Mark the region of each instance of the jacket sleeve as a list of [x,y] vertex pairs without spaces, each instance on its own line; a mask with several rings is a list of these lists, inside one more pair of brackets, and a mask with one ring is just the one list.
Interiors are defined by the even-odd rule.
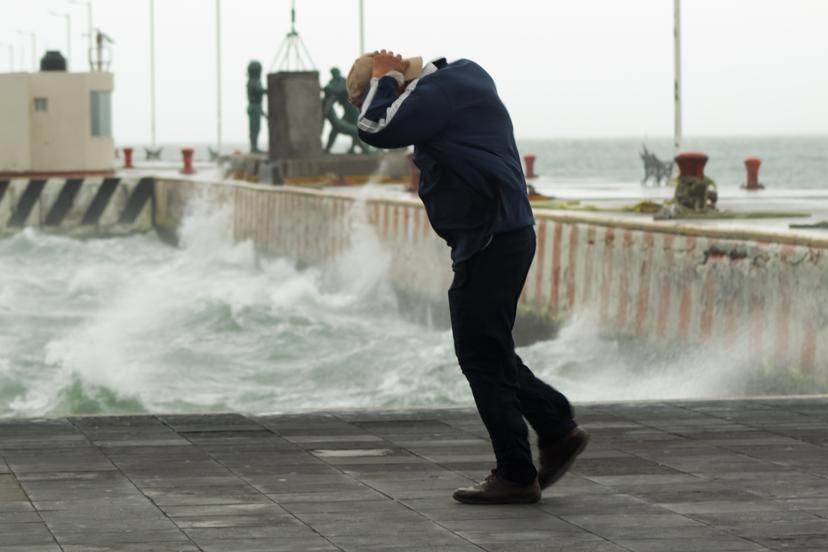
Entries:
[[425,142],[442,131],[447,126],[451,110],[447,95],[433,79],[416,79],[402,93],[398,93],[400,75],[390,74],[378,79],[373,78],[361,112],[358,121],[359,134],[361,139],[370,145],[381,148],[397,148]]

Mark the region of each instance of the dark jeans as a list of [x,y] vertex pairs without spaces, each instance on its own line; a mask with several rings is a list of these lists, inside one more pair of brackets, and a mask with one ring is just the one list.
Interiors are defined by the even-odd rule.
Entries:
[[497,461],[498,474],[505,479],[519,483],[530,483],[537,475],[532,459],[525,417],[536,432],[541,446],[562,439],[576,427],[571,406],[565,396],[533,375],[515,352],[512,334],[519,297],[535,253],[535,232],[531,226],[517,231],[496,235],[488,246],[469,259],[455,265],[453,282],[448,294],[455,350],[460,366],[470,385],[478,411],[490,435]]

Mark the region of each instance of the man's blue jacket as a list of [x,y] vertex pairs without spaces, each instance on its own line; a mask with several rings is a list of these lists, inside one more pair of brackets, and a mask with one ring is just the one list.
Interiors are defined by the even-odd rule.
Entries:
[[414,162],[421,171],[419,192],[433,229],[450,245],[453,264],[464,261],[486,246],[494,235],[531,226],[534,222],[509,114],[499,97],[493,79],[484,69],[472,61],[463,59],[450,63],[440,59],[426,65],[420,77],[410,82],[400,94],[403,78],[397,71],[372,81],[358,121],[360,137],[368,144],[381,148],[397,148],[414,145]]

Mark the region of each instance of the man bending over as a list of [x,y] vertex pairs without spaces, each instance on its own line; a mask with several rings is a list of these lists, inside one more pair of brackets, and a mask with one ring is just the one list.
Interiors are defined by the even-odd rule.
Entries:
[[[480,416],[490,435],[497,462],[496,468],[481,484],[456,490],[453,497],[460,502],[482,504],[538,502],[542,490],[561,478],[587,444],[588,436],[575,423],[572,407],[565,396],[536,377],[516,354],[512,334],[518,300],[535,253],[534,219],[508,112],[498,96],[492,77],[476,63],[463,59],[450,63],[440,58],[423,66],[422,58],[405,58],[383,50],[356,59],[347,81],[350,102],[362,109],[358,121],[360,138],[377,148],[397,148],[414,145],[414,162],[421,171],[419,191],[433,229],[450,245],[454,276],[448,295],[455,350],[462,371],[468,381]],[[533,464],[525,417],[538,435],[540,471]]]

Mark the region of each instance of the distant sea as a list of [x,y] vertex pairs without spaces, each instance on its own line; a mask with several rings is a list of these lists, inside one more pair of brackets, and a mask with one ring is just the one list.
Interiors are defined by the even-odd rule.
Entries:
[[[776,188],[828,188],[828,136],[687,137],[682,151],[702,151],[710,156],[706,173],[721,186],[740,186],[745,180],[744,158],[755,156],[761,158],[760,180],[768,186]],[[639,154],[644,146],[665,161],[673,156],[672,137],[591,138],[518,139],[520,155],[533,154],[537,155],[536,170],[539,174],[564,180],[600,180],[616,182],[637,183],[643,176],[643,167]],[[163,154],[165,160],[176,162],[180,160],[180,145],[165,144]],[[196,150],[196,159],[208,160],[208,144],[188,144]],[[222,152],[246,151],[246,144],[234,143],[222,147]],[[338,140],[336,150],[344,152],[350,141]],[[144,159],[143,149],[139,146],[135,155],[139,163]]]
[[[828,136],[753,136],[749,137],[688,137],[681,151],[702,151],[710,157],[705,173],[721,186],[741,186],[745,181],[744,158],[755,156],[761,158],[760,181],[772,188],[828,188]],[[542,175],[565,179],[599,179],[617,182],[639,182],[643,176],[643,165],[638,153],[645,147],[662,159],[667,160],[673,156],[672,138],[603,138],[599,139],[562,139],[518,140],[521,154],[532,153],[537,156],[536,171]]]

